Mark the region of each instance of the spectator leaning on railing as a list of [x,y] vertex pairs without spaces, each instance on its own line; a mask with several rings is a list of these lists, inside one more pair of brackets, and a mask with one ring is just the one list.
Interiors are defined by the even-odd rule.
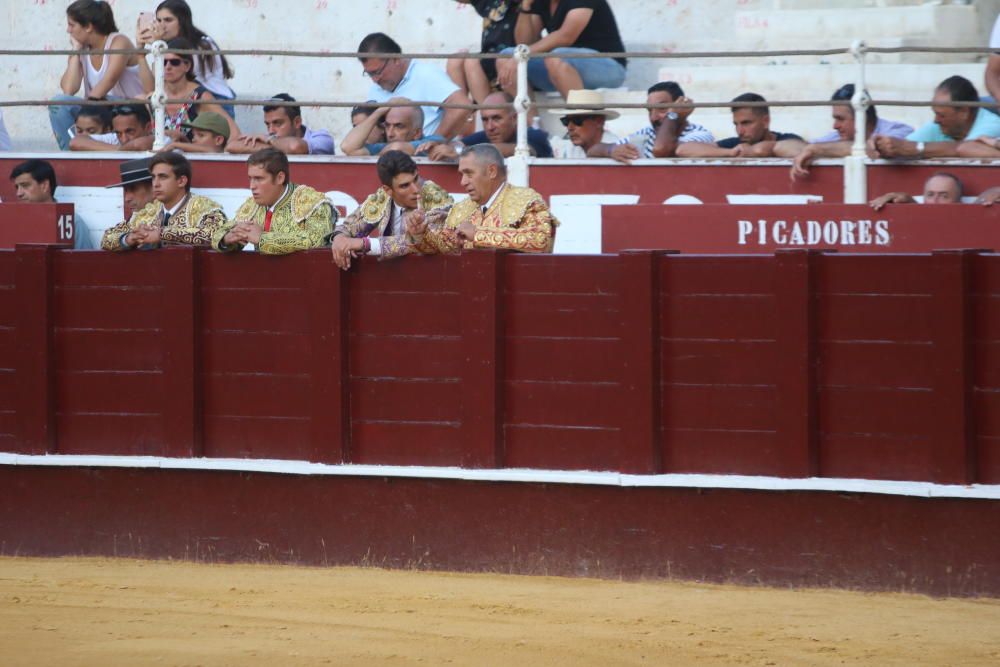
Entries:
[[937,157],[954,157],[960,155],[959,147],[962,142],[973,142],[980,137],[1000,137],[1000,116],[972,107],[951,107],[948,102],[979,102],[979,96],[975,86],[967,79],[956,75],[943,80],[935,90],[933,97],[934,120],[917,129],[904,139],[885,136],[876,137],[874,143],[878,155],[883,158],[906,159],[919,159]]
[[[60,80],[61,94],[54,97],[54,101],[84,101],[76,96],[82,83],[86,99],[111,99],[140,98],[152,90],[145,90],[139,76],[139,61],[143,59],[140,54],[126,55],[91,55],[90,51],[135,48],[129,38],[118,32],[110,3],[98,0],[77,0],[67,7],[67,31],[76,54],[69,56],[67,67]],[[70,133],[79,105],[49,106],[50,123],[60,150],[68,150],[71,138]]]
[[[944,172],[938,172],[927,179],[924,185],[922,198],[924,204],[948,204],[961,203],[964,188],[962,183],[958,177],[950,173]],[[869,203],[876,210],[880,210],[889,203],[916,203],[916,198],[904,192],[891,192],[876,198]]]
[[567,139],[553,138],[551,141],[554,157],[566,159],[583,159],[589,157],[589,151],[599,144],[615,144],[620,139],[613,133],[605,129],[606,121],[618,118],[620,114],[616,111],[604,108],[603,96],[599,91],[583,90],[572,90],[567,100],[567,106],[586,106],[581,109],[566,109],[560,118],[561,123],[567,128]]
[[733,99],[731,110],[737,136],[718,141],[715,145],[699,142],[690,142],[679,145],[676,152],[677,157],[787,157],[798,152],[805,143],[797,134],[777,132],[770,129],[770,115],[768,106],[740,106],[740,103],[748,102],[761,103],[766,101],[764,97],[755,93],[744,93]]
[[[440,142],[446,140],[439,134],[424,138],[423,129],[424,125],[423,108],[419,106],[383,106],[352,128],[341,144],[341,150],[346,155],[355,156],[378,155],[388,150],[402,151],[408,154],[415,154],[420,146],[427,141]],[[384,127],[386,141],[372,144],[364,143],[380,123]],[[393,98],[388,101],[396,105],[412,101],[405,98]]]
[[[856,90],[854,84],[846,84],[836,91],[831,98],[835,103],[832,108],[833,131],[802,147],[801,151],[796,155],[791,172],[791,179],[804,178],[810,173],[808,168],[814,159],[844,157],[851,154],[856,133],[855,112],[850,103]],[[904,138],[914,131],[912,127],[903,123],[884,119],[878,116],[874,105],[868,105],[866,112],[866,138],[869,157],[876,157],[873,137],[882,136]]]
[[[458,140],[450,142],[428,142],[418,147],[418,152],[426,151],[429,158],[436,161],[449,160],[457,160],[459,152],[468,146],[489,143],[496,147],[505,158],[515,154],[517,127],[517,114],[513,106],[513,100],[507,92],[496,92],[487,96],[483,102],[485,106],[506,105],[506,108],[498,109],[483,108],[480,113],[483,131],[473,133]],[[530,154],[537,157],[548,158],[554,156],[548,134],[543,130],[527,127],[527,140]]]
[[[627,164],[636,159],[642,158],[646,159],[675,156],[678,145],[683,143],[694,142],[713,144],[715,140],[711,132],[705,128],[688,120],[694,108],[676,108],[665,107],[648,109],[650,125],[620,140],[615,144],[599,144],[587,152],[589,157],[609,157]],[[657,82],[647,90],[647,104],[653,105],[692,102],[684,94],[683,90],[675,81]]]
[[[264,120],[268,135],[244,135],[232,138],[227,147],[227,152],[241,154],[254,153],[270,146],[287,154],[312,154],[333,155],[335,151],[334,138],[326,129],[312,129],[303,124],[301,109],[298,105],[276,105],[263,105]],[[276,102],[296,102],[295,98],[286,93],[280,93],[270,98]]]
[[70,149],[74,151],[145,151],[151,148],[153,141],[153,126],[150,114],[145,104],[138,102],[130,104],[120,104],[110,108],[112,118],[111,124],[115,137],[114,142],[107,138],[79,134],[70,141]]

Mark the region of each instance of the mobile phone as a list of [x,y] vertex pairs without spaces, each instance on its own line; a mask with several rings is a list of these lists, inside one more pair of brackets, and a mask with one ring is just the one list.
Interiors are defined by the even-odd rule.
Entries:
[[140,32],[154,27],[156,22],[155,12],[144,11],[139,14],[138,24]]

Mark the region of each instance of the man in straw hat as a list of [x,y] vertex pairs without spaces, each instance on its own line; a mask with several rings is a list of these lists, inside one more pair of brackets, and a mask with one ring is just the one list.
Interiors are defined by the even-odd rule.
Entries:
[[598,90],[571,90],[567,99],[567,107],[579,106],[584,108],[568,108],[559,119],[567,129],[566,140],[552,140],[554,158],[577,159],[602,156],[591,151],[598,151],[601,144],[615,144],[619,140],[617,136],[605,129],[605,121],[620,117],[618,112],[604,108],[603,95]]
[[517,187],[507,182],[507,172],[503,157],[493,144],[477,144],[463,149],[458,165],[462,185],[470,197],[451,207],[444,223],[423,221],[407,225],[407,230],[413,239],[414,251],[425,254],[443,253],[449,254],[472,249],[503,249],[535,253],[549,253],[553,251],[555,229],[559,223],[552,215],[540,194],[528,187]]
[[[588,151],[591,157],[604,156],[626,164],[636,159],[646,159],[675,156],[678,145],[685,143],[694,142],[714,144],[715,140],[711,132],[702,126],[689,121],[693,108],[682,108],[665,107],[648,109],[649,125],[629,135],[614,145],[602,144]],[[663,105],[675,103],[690,103],[679,84],[672,81],[656,82],[647,91],[647,105]]]

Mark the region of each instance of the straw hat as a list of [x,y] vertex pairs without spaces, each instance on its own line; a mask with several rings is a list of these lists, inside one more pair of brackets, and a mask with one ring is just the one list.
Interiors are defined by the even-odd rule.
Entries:
[[609,120],[618,118],[620,115],[617,111],[605,109],[602,92],[595,90],[579,89],[570,91],[566,101],[567,106],[585,106],[593,108],[577,109],[565,109],[561,110],[560,116],[600,115]]

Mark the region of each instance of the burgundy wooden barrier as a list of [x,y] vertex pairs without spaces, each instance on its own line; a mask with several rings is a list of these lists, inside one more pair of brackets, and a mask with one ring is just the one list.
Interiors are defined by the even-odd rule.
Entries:
[[[815,165],[808,179],[789,181],[790,161],[721,161],[666,160],[656,164],[630,166],[594,159],[585,164],[569,164],[561,160],[539,160],[531,166],[531,186],[544,196],[580,194],[637,194],[642,204],[658,204],[675,195],[684,194],[696,197],[707,204],[726,204],[728,195],[766,194],[771,195],[820,195],[826,203],[843,202],[843,168],[838,165]],[[374,158],[332,158],[322,161],[311,158],[301,161],[293,155],[291,170],[294,182],[305,183],[324,191],[338,190],[347,193],[360,202],[380,185],[374,166]],[[119,159],[97,159],[79,154],[66,154],[50,159],[60,183],[78,187],[102,187],[119,181]],[[926,178],[943,168],[941,164],[928,163],[911,165],[895,162],[873,164],[868,167],[868,191],[873,197],[886,192],[901,191],[918,195]],[[194,185],[198,188],[248,188],[246,164],[229,156],[192,155]],[[965,194],[975,195],[999,183],[994,166],[986,161],[969,161],[965,163],[948,163],[945,168],[963,181]],[[452,192],[463,192],[455,163],[435,163],[420,159],[420,174]],[[34,156],[0,152],[0,173],[8,174],[21,161]],[[8,202],[14,200],[14,187],[8,179],[0,179],[0,198]],[[132,159],[137,155],[123,155],[121,159]]]
[[614,205],[602,207],[602,251],[609,254],[636,248],[669,248],[692,253],[750,254],[788,249],[804,248],[856,253],[929,252],[943,248],[1000,248],[1000,206],[897,204],[876,211],[865,205],[821,204],[797,205],[666,205],[643,204],[626,206]]
[[346,274],[335,269],[326,251],[281,258],[209,253],[180,248],[118,255],[23,246],[0,253],[0,448],[6,451],[301,459],[328,462],[611,470],[641,473],[696,472],[999,483],[1000,472],[1000,256],[955,250],[923,255],[854,255],[787,250],[771,256],[701,256],[639,251],[613,256],[560,257],[489,253],[361,263]]
[[76,232],[76,226],[74,220],[74,208],[73,204],[2,202],[0,206],[0,248],[11,249],[20,243],[44,243],[73,245]]

